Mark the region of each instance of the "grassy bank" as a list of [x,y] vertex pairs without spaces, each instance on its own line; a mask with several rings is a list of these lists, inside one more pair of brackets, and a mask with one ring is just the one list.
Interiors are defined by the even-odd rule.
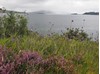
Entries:
[[[19,53],[23,53],[23,51],[29,52],[28,51],[34,52],[38,52],[44,60],[45,59],[49,59],[49,57],[55,58],[53,57],[59,57],[56,59],[60,60],[60,57],[62,57],[67,61],[71,61],[71,65],[73,65],[71,69],[70,67],[69,70],[72,69],[72,74],[98,74],[99,65],[98,67],[99,61],[99,47],[97,42],[89,41],[91,40],[86,40],[82,41],[73,39],[67,39],[66,37],[60,36],[56,34],[52,36],[48,36],[42,37],[38,35],[33,34],[33,35],[26,36],[20,37],[13,37],[0,39],[0,44],[4,47],[6,47],[7,51],[9,51],[13,52],[13,54],[19,55]],[[53,65],[55,72],[53,73],[52,71],[54,70],[48,70],[43,73],[48,74],[53,74],[51,73],[55,74],[55,73],[57,74],[58,68],[61,68],[61,66],[59,67],[57,67]],[[64,72],[58,73],[59,74],[69,74],[68,72],[62,73]],[[10,57],[13,57],[13,55],[10,55]],[[67,68],[67,65],[66,66]]]

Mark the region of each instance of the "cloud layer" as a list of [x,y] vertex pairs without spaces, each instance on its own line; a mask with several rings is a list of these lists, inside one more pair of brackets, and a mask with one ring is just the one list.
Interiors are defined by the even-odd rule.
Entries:
[[0,0],[0,7],[5,7],[6,9],[20,11],[24,11],[31,12],[43,10],[50,11],[56,13],[62,13],[60,14],[64,13],[62,14],[77,12],[78,13],[82,13],[88,11],[99,11],[99,0]]

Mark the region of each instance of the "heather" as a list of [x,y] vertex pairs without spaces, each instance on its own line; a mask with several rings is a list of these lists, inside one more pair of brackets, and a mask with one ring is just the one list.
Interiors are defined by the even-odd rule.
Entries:
[[[81,74],[89,74],[93,73],[94,74],[98,74],[98,72],[99,66],[98,68],[99,58],[98,60],[99,56],[98,51],[99,51],[98,42],[91,41],[85,40],[86,41],[71,40],[64,38],[66,37],[61,37],[57,35],[55,35],[51,37],[43,37],[36,35],[38,36],[25,36],[20,38],[16,37],[0,39],[0,43],[2,46],[2,48],[0,50],[1,54],[0,57],[1,57],[0,64],[0,70],[2,70],[1,73],[4,69],[1,68],[11,69],[6,71],[11,71],[7,73],[4,74],[11,74],[11,72],[17,74],[23,74],[21,73],[27,74],[27,72],[31,72],[32,70],[32,74],[41,74],[39,73],[48,74]],[[11,68],[8,68],[9,67]]]
[[[7,17],[3,17],[3,20],[6,22],[1,22],[3,26],[0,27],[3,30],[0,30],[0,74],[98,74],[99,72],[99,45],[98,41],[92,41],[90,37],[89,39],[88,36],[84,31],[85,30],[75,29],[70,29],[68,28],[66,32],[61,34],[61,35],[53,33],[49,34],[50,35],[42,36],[40,35],[36,32],[32,32],[27,30],[26,23],[23,21],[27,20],[22,17],[21,16],[20,21],[15,22],[15,20],[11,20],[10,18],[15,18],[14,14],[11,13],[11,15]],[[11,23],[15,23],[15,27],[13,27],[11,28],[15,31],[11,31],[7,23],[9,23],[11,27],[13,24]]]
[[4,52],[2,48],[0,50],[2,50],[0,51],[5,53],[2,53],[1,52],[1,57],[3,58],[0,58],[1,62],[0,60],[0,74],[25,74],[29,73],[34,74],[38,74],[42,73],[40,74],[51,73],[61,73],[59,74],[65,73],[72,74],[73,72],[73,65],[71,61],[66,60],[62,57],[59,57],[59,58],[55,56],[52,56],[45,59],[38,54],[38,52],[34,51],[36,52],[29,52],[31,51],[24,52],[26,51],[21,52],[15,56],[13,54],[12,60],[10,59],[5,58],[7,59],[4,58],[10,55],[9,54],[5,56],[4,55],[8,53],[6,52]]

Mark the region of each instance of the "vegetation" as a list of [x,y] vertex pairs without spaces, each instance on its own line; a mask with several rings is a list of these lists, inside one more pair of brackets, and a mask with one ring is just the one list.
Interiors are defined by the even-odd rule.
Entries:
[[[11,32],[10,29],[7,27],[1,26],[2,30],[0,28],[1,33],[0,44],[0,74],[98,74],[99,72],[99,46],[98,42],[92,41],[88,38],[88,36],[84,31],[77,29],[68,29],[66,33],[63,33],[63,35],[55,34],[44,36],[44,37],[39,35],[39,34],[32,32],[28,32],[29,34],[27,35],[27,29],[26,25],[27,23],[24,19],[23,23],[20,23],[15,19],[9,19],[12,21],[17,21],[13,23],[15,23],[18,25],[17,23],[21,24],[20,25],[17,30],[13,29],[12,26],[13,26],[11,22],[10,21],[5,22],[7,24],[2,24],[7,26],[9,25],[8,22],[10,22],[11,27],[13,30]],[[21,21],[22,22],[22,19],[24,18],[19,18]],[[0,23],[1,23],[5,21],[1,21]],[[23,29],[20,29],[20,27],[21,27]],[[4,19],[7,20],[8,18]],[[16,28],[16,27],[15,25],[14,28]],[[25,27],[22,27],[20,26],[24,26]],[[6,32],[7,32],[6,35],[5,32]],[[5,30],[6,27],[6,31]],[[3,35],[4,34],[4,37]]]
[[88,38],[88,34],[83,31],[85,30],[81,30],[78,28],[74,28],[76,29],[72,28],[72,29],[67,28],[67,32],[63,33],[64,36],[69,39],[73,39],[82,41],[85,40],[90,40],[92,38]]
[[20,35],[24,35],[28,32],[27,25],[27,20],[24,16],[18,15],[13,12],[9,12],[11,13],[7,13],[7,17],[6,15],[0,18],[0,30],[1,28],[0,33],[0,37],[11,37],[13,35],[18,35],[16,36]]

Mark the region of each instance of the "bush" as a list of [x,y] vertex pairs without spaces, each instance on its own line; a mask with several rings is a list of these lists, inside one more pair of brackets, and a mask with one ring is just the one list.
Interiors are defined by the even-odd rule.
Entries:
[[85,40],[89,40],[91,38],[88,38],[88,34],[83,31],[85,30],[81,30],[78,28],[74,28],[76,29],[72,28],[72,29],[67,28],[67,32],[62,34],[64,35],[64,36],[69,39],[81,40],[81,41]]
[[0,33],[0,37],[11,37],[13,35],[22,35],[20,36],[27,34],[28,30],[27,25],[27,20],[24,16],[20,15],[17,14],[13,12],[8,12],[10,13],[6,13],[8,14],[0,18],[0,30],[1,28]]

